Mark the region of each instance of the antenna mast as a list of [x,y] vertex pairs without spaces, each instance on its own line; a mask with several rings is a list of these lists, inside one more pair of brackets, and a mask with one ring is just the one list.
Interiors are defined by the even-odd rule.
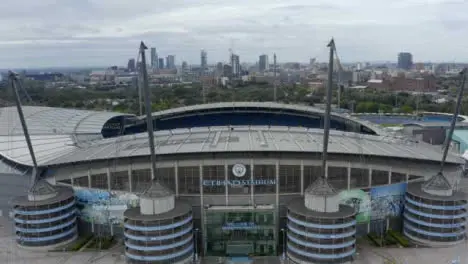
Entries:
[[440,173],[442,173],[443,169],[451,142],[455,127],[459,113],[461,108],[461,104],[463,96],[465,83],[466,81],[467,73],[468,69],[464,68],[460,73],[462,80],[461,84],[458,91],[458,96],[457,100],[454,114],[451,123],[450,129],[446,139],[445,142],[444,150],[441,162]]
[[[148,85],[148,76],[146,64],[145,50],[149,48],[145,45],[142,40],[139,51],[141,56],[141,71],[142,81],[145,99],[145,107],[147,127],[150,151],[150,157],[152,173],[152,180],[155,180],[156,170],[155,144],[154,141],[154,131],[152,115],[151,110],[151,104],[150,93]],[[160,179],[156,179],[157,181]]]
[[36,159],[31,141],[24,115],[22,108],[17,86],[20,82],[18,78],[16,73],[15,73],[11,71],[9,73],[9,81],[11,85],[15,99],[16,104],[18,113],[22,127],[23,131],[27,144],[31,157],[33,164],[33,169],[31,181],[31,189],[35,183],[37,179],[38,173],[38,167]]
[[329,136],[330,126],[331,101],[332,94],[333,76],[334,53],[335,49],[335,44],[333,38],[332,39],[327,46],[330,50],[328,70],[328,78],[326,98],[326,106],[324,118],[324,129],[322,159],[322,177],[326,177],[327,173],[326,164],[327,166],[327,156]]

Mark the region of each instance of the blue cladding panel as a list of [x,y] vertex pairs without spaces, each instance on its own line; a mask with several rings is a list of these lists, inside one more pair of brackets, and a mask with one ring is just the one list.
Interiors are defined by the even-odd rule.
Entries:
[[[296,113],[288,113],[260,112],[261,110],[249,112],[238,112],[234,109],[228,111],[213,113],[208,112],[204,113],[193,113],[192,115],[180,116],[169,119],[159,119],[155,121],[155,130],[165,130],[181,128],[203,127],[216,126],[236,126],[241,125],[245,126],[249,125],[254,126],[262,125],[279,126],[290,126],[310,128],[320,128],[322,121],[320,116],[303,116]],[[344,131],[353,131],[351,125],[344,122],[332,119],[330,125],[332,129]],[[146,131],[146,123],[131,126],[126,128],[124,134],[130,134],[140,133]],[[371,131],[366,130],[361,128],[359,132],[369,134],[376,134]]]

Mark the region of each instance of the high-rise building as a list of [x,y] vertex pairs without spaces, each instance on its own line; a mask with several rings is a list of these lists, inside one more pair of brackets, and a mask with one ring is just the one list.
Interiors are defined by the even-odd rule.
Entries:
[[175,55],[168,55],[166,59],[166,68],[170,69],[174,69],[175,67]]
[[311,67],[315,65],[316,59],[317,58],[310,58],[309,66],[311,66]]
[[221,62],[218,62],[216,66],[216,72],[218,76],[224,75],[223,74],[223,68],[224,70],[223,65],[225,65]]
[[269,64],[268,55],[264,55],[266,54],[259,56],[259,70],[262,71],[267,71],[269,68]]
[[164,62],[164,58],[159,58],[158,61],[158,68],[160,69],[164,69],[164,64],[165,66]]
[[205,50],[201,50],[201,69],[204,70],[207,68],[207,52]]
[[135,64],[135,59],[129,59],[128,62],[127,68],[129,72],[135,72],[136,62]]
[[409,70],[411,69],[413,65],[413,61],[412,54],[407,52],[402,52],[398,54],[398,68],[400,69]]
[[183,61],[182,64],[182,72],[184,72],[184,73],[188,72],[188,63],[185,61]]
[[158,55],[156,51],[156,48],[151,48],[151,68],[154,69],[158,69],[158,63],[159,63],[158,59]]
[[232,77],[239,77],[240,75],[241,70],[240,63],[240,59],[239,55],[233,54],[232,53],[231,57]]

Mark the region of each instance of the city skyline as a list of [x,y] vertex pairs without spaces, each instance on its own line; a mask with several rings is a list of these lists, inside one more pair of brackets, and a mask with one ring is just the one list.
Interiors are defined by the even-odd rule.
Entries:
[[243,0],[221,3],[217,1],[184,1],[178,0],[156,5],[150,0],[128,1],[111,1],[103,0],[98,2],[65,0],[58,2],[50,0],[39,1],[19,0],[11,3],[0,10],[2,40],[0,44],[0,68],[65,67],[88,67],[110,65],[124,65],[126,61],[136,55],[139,41],[144,40],[149,46],[157,48],[158,54],[176,55],[178,65],[184,60],[192,64],[198,64],[200,60],[200,50],[204,49],[208,54],[208,64],[229,60],[229,48],[241,56],[241,61],[256,62],[259,55],[276,53],[280,62],[292,61],[308,62],[310,58],[317,57],[318,61],[326,61],[326,45],[332,35],[336,40],[338,53],[343,62],[360,61],[396,61],[398,52],[411,52],[415,62],[425,61],[442,62],[467,62],[463,44],[468,31],[465,26],[468,19],[462,12],[468,8],[468,2],[453,0],[431,0],[423,4],[419,1],[413,0],[387,2],[364,0],[347,1],[339,0],[333,2],[294,0],[287,2],[259,0],[254,2]]

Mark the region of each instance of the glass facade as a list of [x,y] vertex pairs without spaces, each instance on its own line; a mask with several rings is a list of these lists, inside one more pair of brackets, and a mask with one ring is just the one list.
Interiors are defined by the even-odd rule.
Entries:
[[[279,160],[278,165],[256,163],[252,164],[242,163],[245,168],[243,176],[235,176],[232,171],[234,166],[233,162],[227,162],[223,164],[213,165],[170,166],[157,168],[157,174],[166,187],[182,196],[205,195],[228,195],[241,196],[254,194],[267,195],[276,193],[279,184],[279,194],[300,194],[323,173],[320,166],[283,164]],[[78,176],[73,176],[69,179],[58,180],[58,182],[80,187],[89,187],[95,189],[125,191],[135,193],[141,193],[146,189],[151,181],[151,170],[147,168],[134,168],[130,165],[126,168],[111,168],[108,174],[101,171],[90,169]],[[328,178],[330,183],[335,189],[340,190],[363,188],[406,182],[419,181],[425,177],[399,172],[364,168],[328,166]],[[90,174],[84,177],[83,174]]]
[[[251,157],[240,160],[229,160],[214,159],[208,162],[193,162],[189,160],[158,164],[157,174],[161,181],[179,197],[189,203],[193,208],[194,227],[198,230],[197,245],[201,255],[220,257],[233,256],[272,256],[281,254],[285,247],[283,241],[289,239],[279,230],[287,228],[287,202],[302,195],[305,190],[323,173],[320,165],[305,159],[296,161],[276,159],[257,160]],[[151,181],[151,169],[138,163],[111,167],[107,172],[90,168],[70,176],[71,184],[77,187],[94,188],[98,191],[105,190],[129,192],[137,195],[146,189]],[[383,168],[379,169],[363,164],[350,164],[329,165],[327,173],[331,185],[338,191],[351,191],[359,189],[369,192],[372,188],[385,186],[423,178],[395,168],[390,171]],[[364,235],[370,231],[382,230],[382,226],[388,226],[387,221],[369,222],[371,210],[363,206],[358,216],[356,231],[359,236]],[[402,217],[391,219],[390,226],[396,230],[401,230]],[[245,170],[241,173],[234,173],[235,166],[242,166]],[[119,217],[123,213],[116,210],[111,212]],[[302,250],[300,245],[296,245],[296,250]],[[266,210],[264,204],[273,207]],[[115,234],[117,227],[109,231]],[[366,194],[369,200],[371,194]],[[407,216],[414,217],[407,212]],[[358,197],[357,201],[364,199]],[[361,214],[366,218],[360,218]]]
[[206,243],[205,248],[207,256],[272,256],[276,255],[277,236],[275,210],[250,210],[246,211],[240,210],[214,210],[206,209],[205,216]]

